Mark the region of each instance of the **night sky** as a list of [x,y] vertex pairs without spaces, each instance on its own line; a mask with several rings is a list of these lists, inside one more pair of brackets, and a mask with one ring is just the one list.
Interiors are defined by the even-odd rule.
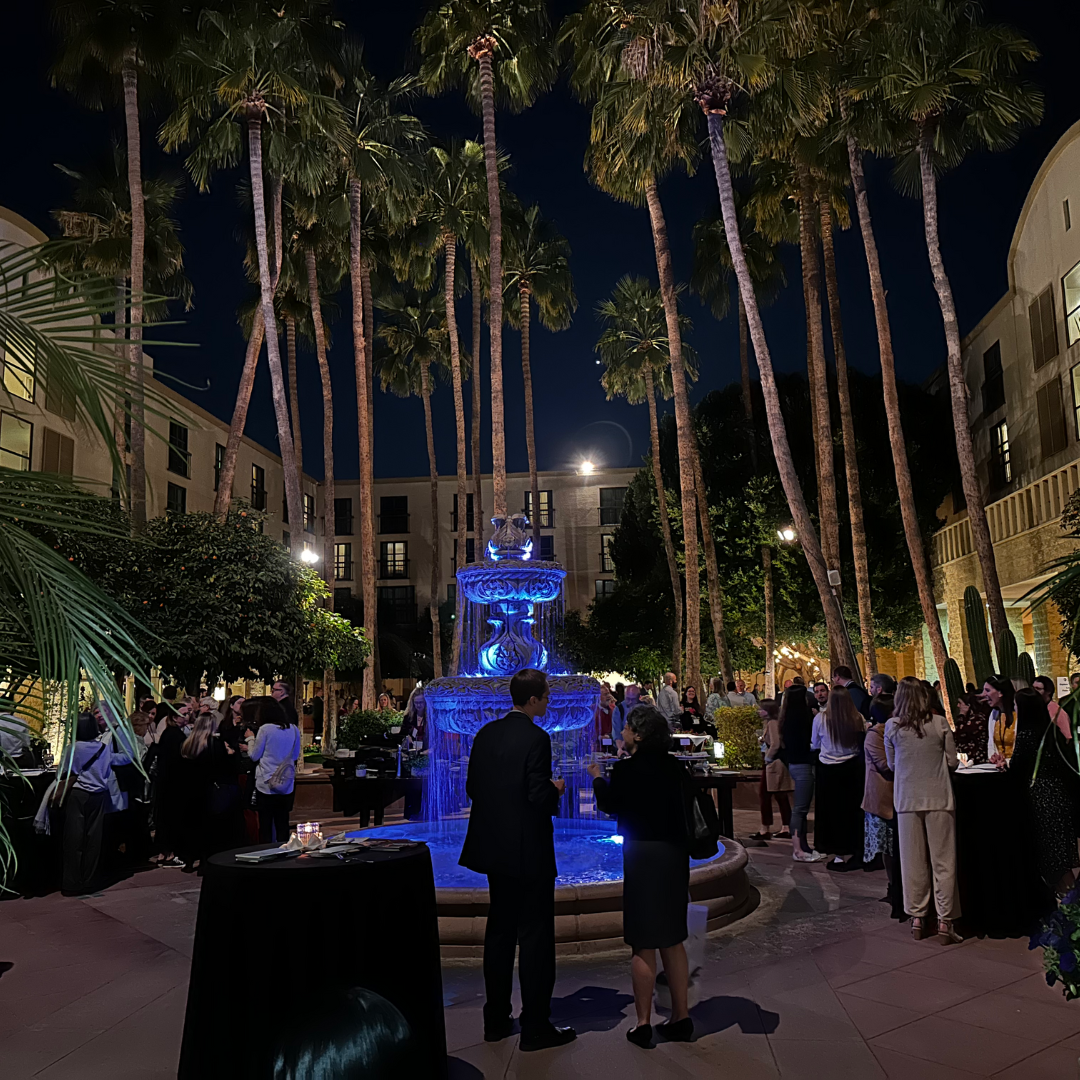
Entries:
[[[588,110],[573,100],[564,81],[522,115],[498,114],[496,131],[514,166],[507,181],[525,204],[536,202],[569,239],[579,306],[571,328],[555,335],[534,326],[532,355],[540,468],[570,468],[586,455],[608,466],[637,465],[648,448],[646,408],[605,401],[593,352],[598,329],[593,310],[624,272],[656,276],[647,212],[617,203],[590,185],[582,170],[589,120]],[[940,183],[942,238],[963,334],[970,330],[1007,289],[1006,258],[1014,227],[1029,186],[1047,152],[1080,114],[1075,82],[1075,44],[1080,38],[1080,6],[1035,0],[1016,5],[997,0],[986,5],[989,17],[1008,20],[1036,42],[1043,55],[1031,74],[1047,94],[1044,120],[1007,153],[974,156]],[[123,126],[120,114],[89,113],[47,83],[54,47],[44,2],[13,6],[5,15],[7,48],[0,74],[6,132],[0,179],[0,203],[54,235],[50,211],[70,203],[70,182],[53,164],[84,168]],[[245,350],[235,311],[247,292],[241,264],[236,183],[247,174],[243,168],[216,176],[210,194],[199,195],[189,183],[178,211],[196,306],[181,325],[155,334],[198,344],[198,349],[153,349],[158,368],[199,389],[183,391],[225,422],[230,419]],[[890,183],[888,163],[868,163],[870,195],[890,305],[898,370],[902,378],[921,382],[945,359],[941,320],[926,258],[919,202],[899,196]],[[376,5],[339,0],[337,8],[350,29],[364,38],[368,65],[383,79],[398,74],[409,61],[411,34],[427,5],[415,2]],[[375,475],[421,475],[427,472],[421,404],[376,392]],[[873,373],[879,365],[865,264],[857,227],[838,239],[838,260],[849,363]],[[715,185],[709,167],[692,178],[674,175],[660,188],[679,277],[690,275],[692,224],[715,207]],[[685,299],[701,369],[693,399],[738,378],[737,328],[733,317],[720,324],[692,296]],[[343,295],[331,357],[336,409],[335,455],[340,478],[357,475],[356,416],[347,295]],[[804,316],[796,251],[788,252],[789,289],[763,316],[775,366],[784,371],[805,369]],[[526,470],[519,335],[506,329],[503,344],[509,471]],[[305,471],[321,476],[321,400],[315,356],[302,350],[299,365]],[[419,101],[415,109],[435,137],[480,137],[480,121],[455,93]],[[274,449],[276,440],[264,351],[246,434]],[[433,397],[439,472],[454,472],[453,403],[445,385]],[[161,154],[153,140],[161,115],[143,121],[145,174],[182,171],[182,160]],[[562,0],[551,5],[554,22],[578,4]],[[464,342],[468,346],[468,298],[458,314]]]

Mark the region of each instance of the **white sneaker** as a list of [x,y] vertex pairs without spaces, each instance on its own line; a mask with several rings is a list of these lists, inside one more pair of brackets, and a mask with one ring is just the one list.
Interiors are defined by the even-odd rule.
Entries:
[[828,856],[816,851],[808,853],[793,853],[793,860],[798,862],[813,863],[821,862],[827,860]]

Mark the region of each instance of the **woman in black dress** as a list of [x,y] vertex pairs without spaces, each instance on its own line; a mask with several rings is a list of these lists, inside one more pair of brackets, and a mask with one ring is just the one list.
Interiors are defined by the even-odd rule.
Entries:
[[631,756],[613,765],[610,779],[604,779],[599,764],[589,765],[597,805],[603,812],[617,815],[619,833],[623,838],[623,893],[624,939],[633,951],[631,966],[637,1025],[626,1033],[629,1040],[645,1048],[652,1042],[651,1011],[658,948],[672,993],[672,1013],[668,1022],[658,1026],[658,1033],[673,1041],[690,1041],[694,1025],[688,1013],[688,965],[685,949],[689,876],[684,794],[688,779],[684,766],[669,753],[670,737],[666,719],[654,706],[640,705],[629,712],[621,737]]

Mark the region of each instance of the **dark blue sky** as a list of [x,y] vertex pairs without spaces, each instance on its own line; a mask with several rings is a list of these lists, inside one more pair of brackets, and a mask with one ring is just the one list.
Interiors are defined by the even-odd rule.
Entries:
[[[593,352],[597,331],[594,310],[624,272],[656,276],[647,213],[615,202],[591,186],[582,170],[590,116],[561,83],[524,115],[497,117],[499,140],[512,159],[509,183],[524,203],[537,202],[569,239],[579,307],[571,328],[558,334],[534,329],[532,357],[540,468],[569,468],[585,454],[614,467],[637,463],[647,450],[646,408],[605,401]],[[1073,79],[1080,18],[1076,7],[1035,0],[1019,5],[997,0],[986,7],[995,18],[1006,18],[1034,40],[1044,54],[1032,74],[1048,96],[1045,120],[1008,153],[975,156],[940,183],[943,246],[964,334],[971,329],[1007,288],[1005,261],[1014,226],[1031,181],[1052,144],[1080,115]],[[122,125],[120,116],[88,113],[47,84],[53,48],[43,4],[27,4],[5,16],[9,43],[0,75],[5,111],[4,168],[0,169],[0,202],[52,233],[49,211],[70,201],[69,182],[52,163],[83,167]],[[189,184],[178,210],[196,304],[182,326],[167,331],[177,339],[197,343],[198,349],[154,349],[158,367],[199,388],[188,396],[225,421],[230,418],[245,346],[234,314],[246,291],[236,233],[239,210],[234,189],[244,170],[216,176],[211,193],[201,196]],[[869,162],[870,191],[892,318],[898,370],[904,379],[920,381],[945,359],[941,321],[925,254],[920,203],[894,191],[885,165]],[[392,77],[407,61],[410,35],[427,5],[411,1],[377,5],[339,0],[338,8],[348,26],[365,39],[368,64],[382,77]],[[878,370],[877,348],[861,241],[855,228],[837,240],[838,258],[849,362],[869,373]],[[376,475],[419,475],[427,472],[421,405],[376,392]],[[715,185],[709,170],[692,177],[672,176],[661,188],[677,272],[684,279],[690,272],[692,224],[715,207]],[[686,298],[701,370],[694,398],[738,378],[737,330],[733,318],[719,324],[693,297]],[[340,478],[357,475],[355,407],[346,296],[331,356],[336,412],[335,455]],[[763,316],[775,366],[786,372],[805,368],[804,313],[795,252],[789,253],[789,289]],[[503,332],[509,470],[526,469],[519,335]],[[317,367],[311,351],[301,351],[299,370],[306,471],[321,473],[321,401]],[[480,125],[458,94],[420,102],[416,109],[435,136],[480,137]],[[268,376],[263,360],[246,433],[268,446],[276,446]],[[453,414],[448,387],[434,394],[436,438],[440,472],[454,471]],[[146,171],[181,170],[181,160],[165,158],[151,143],[159,117],[145,124]],[[551,6],[557,18],[577,4],[561,0]],[[465,299],[459,316],[467,345],[469,318]]]

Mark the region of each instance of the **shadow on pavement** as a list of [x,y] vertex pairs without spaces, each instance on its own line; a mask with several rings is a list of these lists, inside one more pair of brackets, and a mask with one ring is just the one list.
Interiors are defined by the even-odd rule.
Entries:
[[618,1026],[624,1019],[624,1009],[633,1003],[632,995],[609,988],[593,986],[585,986],[564,997],[552,999],[552,1014],[554,1023],[571,1025],[580,1033],[594,1031],[608,1031]]
[[779,1014],[761,1008],[752,1000],[742,997],[720,995],[699,1002],[690,1009],[690,1014],[694,1021],[695,1039],[716,1033],[737,1025],[742,1033],[770,1034],[776,1031],[780,1019]]

